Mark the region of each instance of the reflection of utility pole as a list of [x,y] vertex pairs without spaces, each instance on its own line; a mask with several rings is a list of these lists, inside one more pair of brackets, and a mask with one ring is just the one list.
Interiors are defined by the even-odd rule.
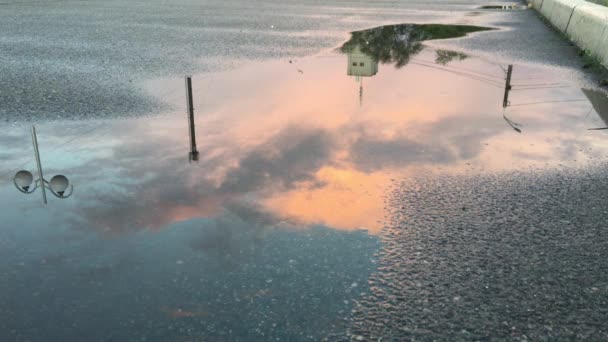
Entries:
[[360,81],[359,98],[360,106],[362,106],[363,98],[363,79],[364,78],[360,77]]
[[515,122],[508,118],[504,112],[503,113],[503,118],[516,132],[520,133],[523,131],[518,127],[522,125],[520,124]]
[[511,89],[511,78],[513,69],[513,65],[508,65],[507,75],[506,80],[504,93],[503,104],[503,108],[506,108],[508,105],[508,100],[509,92]]
[[507,117],[505,111],[507,106],[508,107],[509,106],[508,95],[509,97],[509,92],[512,88],[511,84],[511,80],[513,68],[513,65],[508,65],[504,92],[503,103],[503,117],[504,119],[516,132],[521,133],[521,129],[519,128],[521,125],[513,121]]
[[187,99],[187,105],[189,124],[190,147],[189,158],[190,161],[198,161],[198,156],[199,154],[197,150],[196,142],[196,138],[194,118],[193,98],[192,91],[192,85],[191,76],[186,76],[185,81],[186,85]]

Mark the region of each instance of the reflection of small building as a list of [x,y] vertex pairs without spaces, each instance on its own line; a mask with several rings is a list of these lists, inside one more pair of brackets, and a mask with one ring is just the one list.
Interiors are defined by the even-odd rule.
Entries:
[[348,66],[347,75],[352,76],[370,77],[376,75],[378,71],[378,62],[374,60],[370,55],[364,54],[360,49],[358,45],[352,51],[348,53]]
[[347,73],[348,76],[354,76],[359,84],[359,104],[362,105],[363,99],[363,81],[362,77],[371,77],[377,74],[378,70],[378,61],[373,59],[373,57],[362,52],[359,46],[356,46],[352,51],[348,52],[348,56],[347,60],[348,64]]

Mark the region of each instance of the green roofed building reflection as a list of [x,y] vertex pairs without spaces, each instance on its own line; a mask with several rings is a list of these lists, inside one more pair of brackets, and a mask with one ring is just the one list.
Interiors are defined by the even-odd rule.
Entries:
[[[339,51],[348,55],[347,76],[355,76],[359,86],[359,100],[361,105],[363,96],[363,77],[371,77],[377,75],[379,63],[386,64],[394,64],[396,68],[400,68],[409,63],[412,57],[424,49],[422,41],[426,40],[462,37],[471,32],[490,30],[483,27],[459,25],[428,25],[402,24],[400,25],[388,25],[360,31],[351,32],[351,38],[341,46]],[[466,54],[445,50],[437,50],[436,63],[444,65],[455,59],[462,60],[466,58]]]

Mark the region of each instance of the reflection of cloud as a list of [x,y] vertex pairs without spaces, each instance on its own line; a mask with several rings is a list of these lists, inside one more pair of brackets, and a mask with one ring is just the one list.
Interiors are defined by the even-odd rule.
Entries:
[[[496,124],[496,118],[488,116],[471,116],[465,119],[459,118],[446,118],[439,121],[417,127],[417,132],[424,132],[424,138],[412,138],[402,135],[384,139],[380,134],[366,132],[356,139],[350,148],[351,158],[357,167],[364,171],[372,171],[390,167],[398,167],[413,164],[446,164],[461,160],[473,159],[481,152],[483,140],[503,131],[503,128]],[[459,127],[455,131],[454,127]]]
[[11,132],[5,130],[0,137],[0,145],[3,151],[7,149],[24,150],[33,150],[31,138],[29,134],[30,127],[24,127],[18,131],[21,134],[11,134]]
[[444,163],[454,160],[452,153],[446,148],[439,146],[432,146],[419,143],[404,137],[400,137],[386,140],[369,136],[361,136],[353,145],[351,151],[351,157],[356,166],[366,171],[371,171],[388,167],[401,166],[413,163],[423,163],[427,162]]
[[[28,133],[28,128],[23,128],[22,134],[11,134],[11,132],[5,130],[0,136],[0,184],[5,184],[12,183],[12,178],[19,168],[23,167],[24,164],[33,163],[34,159],[33,150],[31,139]],[[21,156],[20,158],[15,156]]]
[[352,168],[330,167],[323,167],[315,176],[319,182],[324,182],[324,187],[311,187],[303,186],[289,191],[273,194],[263,200],[263,206],[290,218],[296,218],[298,223],[323,225],[337,229],[345,230],[364,229],[374,233],[379,233],[381,226],[379,219],[383,217],[383,205],[381,199],[386,186],[390,181],[390,176],[383,171],[375,172],[362,172]]
[[[502,131],[502,124],[493,117],[471,115],[465,119],[447,118],[435,122],[422,124],[418,127],[421,137],[413,138],[402,135],[386,138],[370,127],[364,128],[358,125],[342,127],[335,131],[287,126],[266,140],[248,149],[235,162],[233,148],[226,149],[221,155],[208,160],[203,158],[197,168],[190,168],[182,156],[176,158],[162,142],[140,142],[124,146],[116,146],[111,155],[119,165],[118,176],[114,183],[121,183],[128,192],[113,190],[96,193],[92,203],[83,204],[78,211],[83,222],[101,232],[117,234],[144,229],[159,229],[172,223],[199,217],[213,217],[219,226],[247,216],[248,222],[265,217],[269,224],[278,218],[245,211],[244,207],[235,207],[236,203],[249,202],[253,199],[262,203],[269,198],[279,199],[281,193],[299,196],[304,189],[329,198],[341,198],[330,183],[335,181],[321,177],[319,171],[337,164],[336,155],[344,155],[355,169],[342,174],[365,174],[388,167],[401,167],[414,164],[444,164],[474,157],[480,153],[483,139]],[[304,199],[295,201],[283,197],[283,202],[291,204],[289,212],[298,217],[302,216],[311,222],[311,214],[293,207],[297,204],[307,205]],[[275,200],[271,206],[278,217],[284,217],[287,213]],[[165,155],[163,160],[147,158],[153,150],[155,155]],[[317,222],[337,222],[327,219],[318,219]],[[317,211],[321,215],[332,215],[326,211]],[[218,232],[217,238],[223,238],[222,233]],[[343,210],[348,213],[347,205]],[[267,224],[262,220],[259,225]]]
[[312,180],[315,172],[329,161],[331,152],[334,147],[330,136],[327,132],[320,130],[307,131],[289,126],[267,142],[255,148],[239,161],[239,165],[228,172],[219,189],[222,192],[249,192],[273,187],[290,188],[297,182]]
[[145,182],[135,192],[125,193],[114,191],[107,193],[97,193],[92,204],[84,204],[76,210],[82,221],[73,222],[81,226],[90,227],[102,233],[119,234],[145,229],[159,229],[171,223],[196,217],[202,217],[212,215],[218,212],[221,207],[221,198],[188,188],[187,184],[173,184],[169,182],[163,183],[158,177]]
[[190,246],[196,250],[208,254],[212,254],[221,257],[224,263],[231,263],[234,259],[243,258],[249,256],[256,252],[260,246],[263,235],[272,227],[285,222],[273,214],[253,205],[235,202],[228,202],[218,217],[198,229],[201,230],[194,235],[198,236],[194,240],[190,241]]
[[[173,222],[199,217],[207,217],[220,214],[227,203],[232,202],[231,214],[235,212],[234,202],[248,194],[259,191],[286,190],[296,187],[298,182],[314,180],[314,174],[328,162],[333,144],[328,134],[321,130],[294,129],[288,127],[267,141],[255,147],[241,158],[238,165],[228,168],[222,181],[218,184],[211,179],[195,174],[191,174],[192,170],[182,160],[176,159],[169,163],[154,166],[155,159],[146,159],[150,149],[158,152],[163,147],[145,143],[117,147],[113,151],[113,158],[125,167],[119,171],[124,188],[133,190],[126,193],[116,190],[97,193],[92,204],[81,206],[78,210],[82,220],[101,232],[117,234],[144,229],[159,229]],[[208,165],[203,161],[202,165],[209,170],[215,168],[221,169],[225,165]],[[134,187],[130,184],[133,178],[143,179]],[[213,159],[220,163],[226,160]],[[245,209],[240,207],[239,212],[243,213]]]

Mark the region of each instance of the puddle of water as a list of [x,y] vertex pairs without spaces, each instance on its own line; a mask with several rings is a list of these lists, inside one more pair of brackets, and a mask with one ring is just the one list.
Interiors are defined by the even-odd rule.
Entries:
[[527,6],[524,6],[513,4],[509,5],[485,5],[478,8],[480,9],[484,9],[503,10],[524,10],[528,8]]
[[[482,28],[398,25],[355,32],[339,51],[309,59],[258,63],[228,72],[193,76],[199,162],[189,161],[188,121],[183,110],[152,118],[81,122],[50,122],[37,125],[43,166],[47,175],[63,173],[76,185],[73,197],[63,201],[54,198],[43,208],[38,193],[24,197],[14,189],[9,177],[19,168],[34,169],[27,129],[4,128],[0,187],[1,213],[7,229],[1,231],[2,285],[2,330],[23,338],[38,339],[33,327],[53,312],[55,326],[75,321],[75,331],[99,338],[134,339],[151,330],[147,339],[171,340],[206,337],[237,340],[253,336],[287,339],[308,336],[314,340],[345,328],[342,319],[349,316],[352,300],[368,290],[366,280],[375,267],[375,259],[385,215],[384,191],[397,179],[439,173],[475,175],[531,167],[549,169],[558,165],[580,165],[608,155],[604,132],[587,130],[605,126],[606,100],[604,93],[580,88],[534,65],[514,65],[508,108],[503,108],[505,67],[459,52],[424,48],[420,40],[462,36]],[[179,108],[183,106],[183,79],[166,79],[146,85],[152,93]],[[69,338],[71,333],[50,327],[36,330],[59,339]],[[101,313],[114,319],[93,324],[92,316]],[[59,310],[58,298],[68,309]]]
[[[351,56],[355,53],[363,55],[377,63],[394,63],[397,67],[401,67],[408,63],[410,58],[420,52],[423,48],[422,41],[428,40],[452,38],[462,37],[469,33],[488,30],[491,29],[476,26],[427,24],[425,25],[403,24],[401,25],[395,25],[383,26],[361,31],[353,32],[350,39],[341,46],[340,51]],[[444,51],[438,52],[438,58],[442,58],[446,63],[451,59],[463,55],[456,53],[449,54]]]

